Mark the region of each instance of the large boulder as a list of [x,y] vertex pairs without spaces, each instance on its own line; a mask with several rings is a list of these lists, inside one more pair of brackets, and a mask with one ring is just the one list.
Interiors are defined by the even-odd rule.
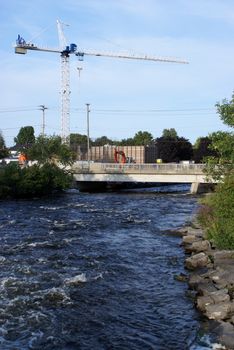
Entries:
[[185,264],[186,268],[190,270],[194,270],[198,268],[201,268],[207,266],[207,263],[208,265],[210,261],[208,257],[205,253],[201,252],[202,253],[195,254],[190,257],[186,259],[185,260]]
[[225,349],[234,350],[234,327],[231,323],[227,322],[219,321],[219,325],[214,329],[215,333],[218,335],[219,341],[227,348]]
[[224,320],[228,318],[231,312],[232,308],[232,303],[228,302],[222,302],[222,303],[206,305],[206,311],[205,313],[208,318],[214,320]]
[[199,253],[197,252],[202,252],[210,250],[211,248],[210,242],[207,240],[204,240],[200,241],[194,241],[191,246],[192,251]]

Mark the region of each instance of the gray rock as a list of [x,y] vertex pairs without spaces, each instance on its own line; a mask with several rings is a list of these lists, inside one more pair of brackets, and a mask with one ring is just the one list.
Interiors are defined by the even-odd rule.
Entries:
[[204,237],[204,231],[202,229],[198,228],[196,228],[188,227],[188,231],[187,231],[189,235],[194,235],[198,237],[202,237],[200,238]]
[[221,302],[223,303],[214,304],[210,304],[206,306],[206,313],[205,313],[208,318],[214,320],[222,320],[227,319],[229,315],[231,312],[231,303],[229,302]]
[[234,326],[234,316],[232,316],[230,320],[230,321]]
[[[212,273],[210,277],[215,284],[223,286],[224,288],[229,286],[234,285],[234,265],[229,265],[229,264],[222,267],[224,268],[218,268]],[[234,260],[233,263],[234,264]]]
[[199,284],[204,280],[200,275],[192,274],[189,279],[188,283],[190,288],[193,289],[197,289]]
[[234,261],[234,251],[232,250],[217,250],[219,251],[215,251],[213,255],[215,260],[224,259],[233,259],[233,263]]
[[207,240],[204,240],[200,241],[194,241],[192,244],[191,249],[195,252],[202,252],[210,250],[211,248],[210,242]]
[[228,302],[230,301],[230,297],[228,293],[228,289],[224,289],[216,291],[210,293],[210,295],[209,295],[211,299],[212,299],[215,304],[223,302]]
[[190,244],[198,240],[199,238],[197,236],[193,235],[190,234],[190,235],[183,236],[182,241],[183,244]]
[[211,300],[210,296],[199,296],[197,299],[196,303],[197,307],[200,311],[204,312],[206,311],[206,307],[209,305],[214,303],[212,299]]
[[219,340],[227,349],[232,350],[234,349],[234,327],[231,323],[227,322],[219,321],[219,325],[214,330],[217,335],[218,333],[218,338]]
[[204,267],[210,262],[208,257],[205,253],[201,252],[202,253],[195,254],[190,257],[186,259],[185,260],[185,265],[187,269],[194,270],[194,269]]
[[213,283],[211,281],[207,280],[202,280],[204,281],[200,283],[197,288],[198,294],[201,295],[208,296],[212,293],[218,292],[217,291],[217,290]]

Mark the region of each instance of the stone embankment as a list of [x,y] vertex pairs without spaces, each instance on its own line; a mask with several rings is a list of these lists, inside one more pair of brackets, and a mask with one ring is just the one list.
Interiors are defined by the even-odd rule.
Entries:
[[195,291],[196,296],[195,301],[196,306],[208,319],[217,321],[217,326],[214,330],[220,342],[226,349],[230,350],[234,349],[234,251],[222,250],[217,249],[206,239],[203,230],[195,223],[189,226],[176,231],[182,235],[182,244],[186,252],[189,256],[185,259],[185,266],[190,272],[188,280],[189,288]]

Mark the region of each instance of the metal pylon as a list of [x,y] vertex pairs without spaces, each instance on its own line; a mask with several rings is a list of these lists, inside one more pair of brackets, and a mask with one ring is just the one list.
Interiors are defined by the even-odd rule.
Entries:
[[64,143],[69,144],[70,142],[70,110],[70,81],[69,76],[70,78],[69,69],[69,55],[66,53],[62,53],[61,56],[61,133],[62,143]]

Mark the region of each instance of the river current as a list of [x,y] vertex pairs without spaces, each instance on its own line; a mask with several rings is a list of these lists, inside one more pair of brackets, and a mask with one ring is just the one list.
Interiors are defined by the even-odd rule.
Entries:
[[167,230],[180,227],[191,219],[197,208],[197,198],[184,192],[170,193],[160,193],[152,191],[93,194],[72,192],[53,198],[36,200],[0,201],[0,349],[20,350],[25,349],[104,350],[108,349],[125,350],[166,350],[203,349],[199,340],[200,317],[194,309],[192,301],[186,296],[187,284],[176,281],[174,276],[184,272],[184,252],[180,245],[182,239],[168,234]]

